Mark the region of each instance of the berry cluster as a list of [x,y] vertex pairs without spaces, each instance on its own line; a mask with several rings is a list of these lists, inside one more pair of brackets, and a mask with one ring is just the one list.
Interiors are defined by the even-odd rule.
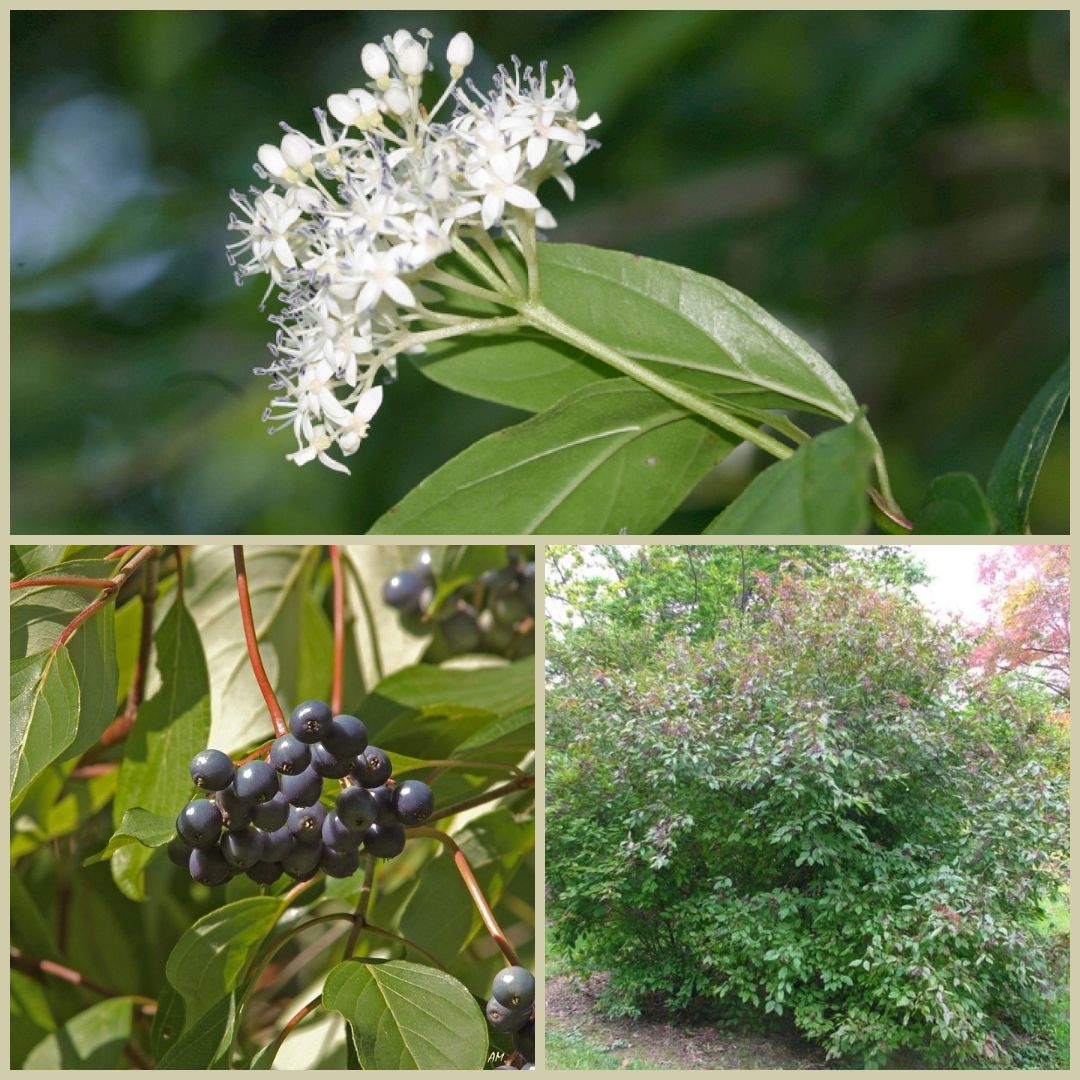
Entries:
[[[502,970],[496,975],[492,985],[491,995],[485,1007],[485,1013],[489,1024],[495,1031],[512,1034],[514,1049],[525,1060],[520,1069],[527,1071],[534,1070],[535,1050],[535,1024],[534,1015],[535,979],[531,972],[521,966],[513,966]],[[497,1069],[516,1069],[514,1065],[504,1064]]]
[[[419,781],[391,782],[391,763],[385,751],[369,745],[364,723],[351,715],[334,715],[325,703],[310,700],[297,706],[290,716],[290,732],[273,741],[266,760],[254,760],[235,766],[227,754],[210,748],[195,755],[189,768],[193,782],[208,795],[196,797],[184,807],[177,820],[177,835],[168,845],[169,858],[203,884],[217,887],[242,872],[261,885],[270,885],[284,873],[297,880],[307,880],[320,869],[333,877],[348,877],[358,869],[361,851],[389,859],[404,850],[406,825],[422,824],[435,810],[431,788]],[[326,779],[345,781],[331,809],[321,801]]]
[[491,653],[511,659],[531,655],[534,651],[534,602],[535,562],[523,561],[518,547],[508,547],[506,567],[487,571],[474,581],[460,586],[431,610],[437,590],[429,552],[422,553],[413,569],[397,572],[383,585],[384,602],[400,611],[405,622],[418,630],[428,630],[434,622],[435,634],[429,658],[437,661],[468,653]]

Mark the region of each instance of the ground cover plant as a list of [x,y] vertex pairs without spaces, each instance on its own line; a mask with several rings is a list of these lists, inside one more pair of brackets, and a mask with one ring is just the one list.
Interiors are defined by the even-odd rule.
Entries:
[[13,522],[25,534],[290,533],[313,514],[323,532],[751,532],[1065,532],[1068,521],[1068,320],[1068,17],[1053,11],[776,12],[666,11],[397,12],[17,12],[12,22],[13,332]]
[[[641,558],[653,575],[636,570],[631,552],[579,624],[552,635],[549,647],[547,877],[551,934],[564,962],[580,972],[610,972],[607,1007],[633,1015],[651,1002],[676,1010],[711,1003],[722,1022],[746,1029],[778,1017],[821,1046],[833,1063],[857,1066],[1064,1067],[1068,1040],[1061,1038],[1067,940],[1049,931],[1046,917],[1064,899],[1068,850],[1067,728],[1053,693],[1007,674],[988,673],[971,660],[979,643],[959,625],[935,621],[911,598],[910,556],[798,555],[798,549],[730,549],[716,556],[652,549]],[[711,615],[692,602],[694,574],[728,581],[727,604],[714,604]],[[665,588],[654,582],[665,561],[681,570]],[[565,581],[588,595],[585,571]],[[631,599],[638,605],[633,629],[624,621]]]
[[[534,1049],[532,810],[533,690],[531,548],[485,547],[125,547],[14,547],[12,552],[11,947],[12,1066],[26,1068],[532,1068]],[[495,630],[452,649],[443,627],[490,612]]]

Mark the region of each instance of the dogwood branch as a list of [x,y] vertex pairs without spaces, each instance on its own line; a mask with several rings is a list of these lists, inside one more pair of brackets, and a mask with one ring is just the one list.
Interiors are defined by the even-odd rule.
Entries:
[[344,594],[344,578],[339,545],[329,545],[328,549],[333,573],[333,673],[331,697],[331,709],[335,715],[340,714],[342,707],[345,639]]
[[234,545],[234,559],[238,596],[241,616],[249,658],[255,678],[264,697],[276,736],[286,735],[288,729],[283,712],[268,678],[262,661],[251,606],[244,554],[242,545]]

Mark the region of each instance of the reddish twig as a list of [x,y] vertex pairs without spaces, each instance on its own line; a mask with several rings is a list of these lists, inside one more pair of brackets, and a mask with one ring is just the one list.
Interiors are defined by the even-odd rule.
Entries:
[[78,766],[71,771],[69,778],[75,780],[87,780],[102,776],[107,775],[119,769],[119,762],[102,762],[100,763],[92,763]]
[[104,590],[112,592],[118,588],[118,584],[113,578],[97,578],[73,576],[58,576],[52,577],[29,578],[11,582],[9,586],[11,590],[40,586],[44,587],[57,586],[86,587]]
[[125,555],[137,545],[124,545],[115,549],[104,556],[104,560],[112,560],[120,558]]
[[87,621],[111,599],[113,593],[119,590],[133,574],[140,565],[156,553],[157,549],[152,544],[144,547],[122,567],[114,578],[110,579],[113,585],[71,620],[59,636],[51,649],[54,655],[68,642],[81,625]]
[[[534,785],[535,777],[530,774],[524,774],[514,780],[489,791],[436,810],[431,819],[432,821],[447,817],[497,799],[509,794],[528,789]],[[415,833],[416,829],[410,828],[409,833]]]
[[287,733],[288,729],[283,712],[265,671],[261,657],[252,612],[247,579],[245,559],[242,545],[234,545],[234,558],[237,586],[241,615],[249,658],[256,680],[264,697],[276,735],[280,737]]
[[321,994],[309,1002],[290,1018],[272,1044],[273,1050],[268,1064],[272,1064],[273,1059],[285,1040],[295,1027],[300,1023],[312,1012],[321,1005]]
[[106,998],[131,997],[134,1002],[141,1004],[157,1005],[153,999],[137,995],[125,995],[109,989],[70,968],[55,962],[43,959],[39,960],[28,957],[13,945],[10,949],[10,960],[12,968],[37,977],[48,976],[59,979],[73,985],[82,987]]
[[515,951],[498,922],[485,896],[465,855],[455,841],[447,834],[437,829],[425,827],[410,829],[411,835],[428,837],[439,841],[451,852],[456,867],[478,911],[490,937],[510,963],[516,966],[520,965],[520,961]]
[[268,752],[274,740],[268,740],[256,748],[234,762],[235,766],[240,766],[258,758],[263,758]]
[[400,935],[367,923],[363,928],[364,932],[377,934],[394,940],[413,950],[423,956],[430,962],[442,970],[447,971],[446,967],[438,958],[416,943]]
[[345,637],[344,596],[344,577],[342,568],[340,546],[329,544],[328,548],[333,574],[333,632],[334,636],[333,659],[333,676],[331,696],[331,710],[336,715],[340,713],[342,706]]

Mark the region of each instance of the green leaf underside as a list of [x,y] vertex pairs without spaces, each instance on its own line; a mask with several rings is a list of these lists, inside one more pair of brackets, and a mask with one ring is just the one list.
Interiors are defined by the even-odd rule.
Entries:
[[226,1066],[228,1052],[236,1022],[236,993],[231,993],[219,999],[210,1001],[197,1022],[187,1029],[157,1062],[157,1069],[201,1069]]
[[[185,605],[177,598],[154,635],[155,663],[161,679],[158,691],[140,707],[138,720],[127,740],[114,803],[114,823],[121,829],[129,808],[137,807],[158,818],[173,821],[193,790],[188,769],[192,757],[208,745],[210,726],[210,682],[199,632]],[[145,899],[144,870],[153,854],[153,846],[116,845],[112,869],[117,884],[130,899]]]
[[764,470],[704,531],[710,534],[823,534],[864,532],[868,524],[867,484],[874,446],[860,419],[820,435],[799,447],[791,457]]
[[201,918],[186,931],[174,947],[166,963],[166,976],[185,1002],[186,1028],[190,1029],[219,997],[235,989],[248,963],[281,916],[285,906],[280,899],[266,896],[248,898],[224,905]]
[[323,1005],[342,1014],[349,1023],[357,1054],[363,1069],[443,1068],[478,1069],[484,1065],[488,1045],[486,1021],[471,994],[457,979],[433,968],[405,961],[393,961],[377,964],[344,962],[329,972],[323,990]]
[[[571,244],[539,245],[541,299],[546,307],[580,329],[662,374],[706,392],[761,408],[796,408],[849,420],[855,415],[857,404],[845,383],[819,354],[747,297],[719,281],[681,267],[625,253]],[[433,380],[464,393],[535,411],[546,409],[568,394],[614,374],[608,366],[562,343],[525,333],[518,335],[478,336],[436,344],[415,364]]]
[[23,1065],[24,1069],[116,1069],[120,1067],[125,1045],[131,1033],[132,1019],[132,1003],[130,998],[122,997],[99,1002],[68,1020],[60,1029],[50,1034],[31,1051]]
[[1027,530],[1029,505],[1047,452],[1070,395],[1069,364],[1067,360],[1056,371],[1029,404],[1008,439],[992,470],[987,487],[987,497],[1004,533],[1023,533]]
[[175,816],[164,816],[150,812],[140,807],[135,807],[126,811],[120,824],[104,849],[100,852],[84,860],[84,866],[103,861],[120,848],[133,844],[140,844],[150,850],[166,845],[175,833]]
[[933,534],[987,534],[996,532],[993,512],[977,480],[969,474],[956,472],[937,477],[930,485],[919,510],[914,516],[914,526],[918,532]]
[[733,449],[738,440],[630,380],[618,378],[590,387],[530,420],[481,439],[428,477],[373,525],[371,533],[473,532],[650,532],[674,510],[698,480]]

